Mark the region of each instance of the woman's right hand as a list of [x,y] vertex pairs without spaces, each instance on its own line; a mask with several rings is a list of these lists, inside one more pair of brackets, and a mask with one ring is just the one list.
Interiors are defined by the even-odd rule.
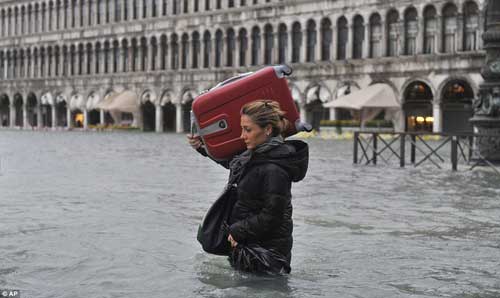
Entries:
[[189,143],[192,148],[196,150],[200,148],[202,144],[201,137],[199,136],[191,135],[193,134],[188,134],[187,137]]

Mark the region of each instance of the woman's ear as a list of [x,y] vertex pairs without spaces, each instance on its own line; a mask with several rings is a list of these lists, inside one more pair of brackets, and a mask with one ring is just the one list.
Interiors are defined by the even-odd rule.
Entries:
[[271,136],[273,129],[272,130],[272,126],[273,125],[270,124],[266,125],[265,130],[265,132],[267,136]]

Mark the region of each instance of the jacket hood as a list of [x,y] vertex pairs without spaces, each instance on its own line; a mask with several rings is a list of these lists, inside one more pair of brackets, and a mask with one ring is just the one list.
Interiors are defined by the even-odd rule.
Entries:
[[305,176],[308,168],[308,162],[309,156],[307,143],[299,140],[287,140],[282,144],[271,149],[272,150],[257,154],[256,153],[252,161],[256,163],[265,162],[270,162],[278,165],[287,171],[292,181],[295,182],[301,181]]

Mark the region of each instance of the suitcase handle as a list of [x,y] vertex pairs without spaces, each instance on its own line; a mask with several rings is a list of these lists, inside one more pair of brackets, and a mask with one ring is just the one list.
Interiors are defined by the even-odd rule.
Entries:
[[225,80],[217,84],[217,85],[210,89],[211,90],[215,89],[230,83],[237,80],[241,79],[250,75],[254,73],[252,72],[248,72],[246,73],[240,74]]

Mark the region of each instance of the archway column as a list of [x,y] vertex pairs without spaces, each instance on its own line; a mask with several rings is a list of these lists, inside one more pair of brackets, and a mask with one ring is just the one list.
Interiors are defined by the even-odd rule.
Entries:
[[158,132],[163,132],[163,115],[162,106],[160,105],[155,105],[155,114],[156,112],[155,121],[155,131]]
[[334,108],[330,108],[330,115],[329,120],[337,120],[336,110],[338,110]]
[[37,103],[36,109],[37,117],[37,128],[42,128],[42,121],[43,123],[42,118],[42,108],[40,103]]
[[85,108],[83,111],[83,129],[86,130],[88,129],[88,110]]
[[69,105],[67,105],[66,113],[67,123],[67,128],[71,128],[73,127],[72,122],[72,112],[70,108],[69,109]]
[[183,116],[182,105],[181,103],[177,103],[176,106],[176,132],[179,133],[180,133],[184,131],[183,124]]
[[301,122],[302,121],[308,123],[309,119],[307,119],[306,103],[299,103],[300,115]]
[[433,120],[434,118],[433,125],[433,131],[434,133],[438,133],[442,132],[442,109],[440,104],[438,103],[434,103],[433,106]]
[[104,110],[100,110],[100,125],[103,126],[105,125],[105,112]]
[[54,104],[50,106],[51,108],[51,113],[52,117],[51,118],[52,122],[51,127],[52,125],[52,130],[55,130],[56,128],[57,123],[56,114],[56,105]]
[[10,118],[9,116],[10,121],[9,125],[11,128],[15,127],[16,119],[16,112],[15,107],[13,103],[12,102],[9,106],[9,108]]
[[31,126],[28,120],[28,115],[27,104],[23,104],[22,109],[23,107],[23,127],[25,128],[29,128]]

